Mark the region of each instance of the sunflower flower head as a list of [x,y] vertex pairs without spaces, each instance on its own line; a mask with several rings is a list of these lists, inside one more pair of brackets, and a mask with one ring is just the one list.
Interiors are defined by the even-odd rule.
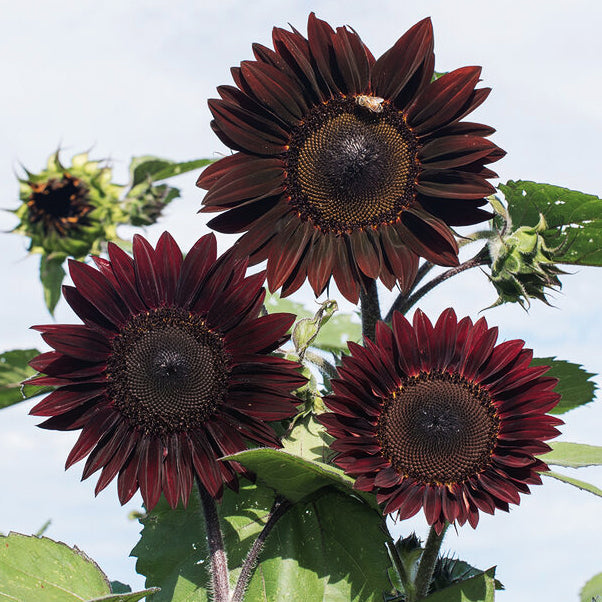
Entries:
[[489,250],[491,265],[491,273],[489,277],[500,296],[494,305],[499,305],[506,302],[518,302],[526,310],[530,304],[529,299],[536,298],[549,305],[546,295],[546,289],[559,290],[562,286],[558,276],[567,273],[555,265],[555,260],[564,245],[552,248],[545,239],[548,228],[544,215],[540,215],[539,223],[535,227],[523,226],[513,231],[511,229],[490,241]]
[[83,474],[84,479],[101,469],[96,494],[117,477],[118,496],[123,505],[139,488],[148,511],[155,506],[162,492],[171,506],[187,502],[195,476],[213,497],[220,498],[224,484],[236,490],[241,465],[217,460],[246,448],[249,441],[259,445],[279,447],[279,440],[269,423],[294,416],[298,401],[290,392],[305,383],[296,363],[271,354],[287,337],[286,333],[295,318],[290,314],[272,314],[259,317],[265,293],[263,272],[245,277],[246,263],[226,254],[217,258],[215,235],[203,236],[184,258],[173,238],[165,232],[155,248],[139,235],[134,236],[133,259],[112,242],[108,247],[109,259],[95,258],[96,267],[70,260],[70,272],[74,285],[63,287],[65,298],[84,324],[72,325],[34,326],[53,350],[40,355],[29,364],[41,374],[29,382],[57,388],[31,410],[31,414],[48,418],[40,427],[58,430],[82,430],[67,459],[66,468],[87,456]]
[[497,329],[488,327],[484,318],[473,324],[469,317],[458,321],[453,309],[443,312],[434,326],[419,309],[412,324],[399,313],[394,314],[391,329],[383,322],[378,323],[375,342],[366,339],[364,347],[349,342],[351,355],[343,358],[338,379],[333,380],[333,394],[324,399],[329,412],[318,418],[336,440],[330,445],[338,454],[335,461],[347,474],[356,477],[355,488],[374,492],[385,513],[397,513],[400,519],[408,518],[423,509],[428,523],[440,533],[446,522],[477,526],[480,511],[493,514],[496,509],[508,511],[510,504],[518,504],[520,493],[530,493],[529,485],[542,483],[539,473],[548,467],[535,456],[550,450],[545,441],[559,435],[557,428],[563,421],[546,413],[558,403],[560,396],[552,391],[558,380],[543,376],[548,367],[531,367],[532,352],[524,347],[523,341],[513,340],[496,345]]
[[272,49],[255,43],[254,58],[231,70],[235,86],[219,86],[220,99],[209,100],[213,130],[235,153],[210,166],[200,175],[197,185],[208,190],[201,212],[222,212],[208,223],[219,232],[242,233],[234,252],[250,256],[252,264],[266,260],[269,290],[282,289],[283,296],[296,291],[307,278],[318,296],[333,278],[342,294],[355,303],[367,280],[379,278],[390,289],[397,283],[405,290],[413,283],[420,256],[443,266],[458,263],[458,246],[450,226],[471,225],[487,219],[492,215],[481,208],[494,190],[488,179],[496,176],[486,165],[500,159],[505,153],[486,138],[495,130],[483,125],[462,120],[488,97],[489,88],[476,88],[482,69],[468,66],[434,78],[433,30],[429,18],[414,25],[377,61],[354,30],[344,27],[334,28],[310,14],[307,39],[298,32],[274,28]]
[[128,221],[119,204],[119,197],[122,187],[112,183],[112,169],[95,161],[89,161],[87,152],[74,156],[70,166],[61,165],[58,150],[49,157],[46,169],[38,174],[26,172],[27,178],[19,180],[21,205],[14,211],[20,222],[13,231],[30,238],[29,251],[46,255],[56,254],[81,258],[90,252],[98,252],[103,242],[117,239],[116,225]]

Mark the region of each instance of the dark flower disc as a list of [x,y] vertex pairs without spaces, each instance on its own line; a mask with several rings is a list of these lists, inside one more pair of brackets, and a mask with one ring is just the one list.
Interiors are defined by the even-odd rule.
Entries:
[[94,209],[88,198],[88,187],[78,179],[65,172],[60,179],[53,178],[47,181],[37,183],[31,182],[31,194],[27,203],[29,215],[29,221],[34,224],[40,222],[46,235],[55,233],[62,237],[67,236],[68,232],[75,228],[88,225],[89,221],[86,216]]
[[267,277],[270,290],[282,289],[283,296],[295,291],[308,279],[317,296],[333,277],[343,296],[355,303],[368,279],[380,278],[390,289],[397,283],[406,290],[414,280],[420,256],[440,265],[456,265],[458,248],[451,226],[468,225],[486,220],[492,215],[481,208],[494,189],[487,180],[497,175],[485,166],[501,158],[505,153],[486,138],[495,130],[485,125],[461,121],[487,98],[489,88],[474,89],[480,77],[480,67],[464,67],[434,79],[433,31],[427,18],[408,31],[377,61],[354,31],[343,27],[335,29],[310,14],[307,39],[295,30],[273,29],[274,50],[255,43],[253,61],[245,61],[231,71],[236,85],[218,87],[221,99],[209,100],[215,133],[236,153],[206,168],[196,184],[208,190],[201,212],[223,212],[208,224],[220,232],[244,233],[233,250],[250,257],[253,264],[267,259]]
[[343,357],[338,379],[333,380],[333,394],[324,399],[332,413],[322,414],[319,419],[335,439],[331,446],[338,454],[334,461],[356,479],[355,488],[375,492],[386,513],[396,512],[400,519],[408,518],[423,508],[427,521],[440,533],[447,521],[477,525],[480,511],[493,513],[495,509],[508,510],[510,503],[519,504],[519,493],[529,493],[529,485],[541,483],[540,472],[548,469],[536,456],[551,449],[543,442],[560,434],[556,428],[562,421],[546,413],[558,403],[560,396],[552,391],[558,380],[543,375],[549,367],[531,367],[532,351],[524,348],[524,341],[512,340],[496,345],[497,329],[488,327],[484,318],[473,324],[468,317],[458,322],[452,309],[444,310],[434,327],[421,311],[417,309],[412,326],[400,313],[395,313],[391,329],[383,322],[378,323],[375,342],[366,339],[364,347],[349,342],[351,355]]
[[116,477],[120,502],[125,504],[139,488],[147,508],[152,510],[163,491],[171,507],[187,502],[195,475],[214,498],[221,497],[224,484],[237,488],[237,472],[244,472],[239,464],[217,460],[247,448],[247,440],[257,445],[281,446],[269,422],[294,416],[298,400],[290,393],[306,381],[298,372],[300,365],[271,354],[285,339],[295,316],[288,314],[259,315],[265,294],[263,272],[245,278],[246,264],[229,253],[217,258],[215,235],[203,236],[184,258],[173,238],[165,232],[155,249],[141,236],[134,237],[132,258],[111,242],[108,259],[94,258],[98,269],[71,260],[70,273],[75,286],[64,286],[64,296],[84,324],[34,326],[54,350],[38,356],[29,364],[43,374],[27,381],[57,388],[31,410],[33,415],[50,417],[40,427],[59,430],[82,430],[67,460],[67,467],[88,456],[83,473],[84,478],[101,469],[96,494]]

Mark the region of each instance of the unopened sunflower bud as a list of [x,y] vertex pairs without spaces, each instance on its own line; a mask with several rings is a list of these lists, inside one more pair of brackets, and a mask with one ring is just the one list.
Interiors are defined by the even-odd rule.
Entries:
[[490,241],[489,248],[491,263],[491,273],[489,277],[499,293],[499,297],[494,306],[507,302],[518,302],[526,309],[530,304],[529,298],[536,298],[549,305],[545,289],[560,289],[562,285],[557,275],[567,273],[557,267],[554,261],[560,251],[560,247],[549,247],[544,234],[548,229],[544,216],[540,214],[540,220],[535,227],[523,226],[507,233],[502,232],[499,237]]
[[26,178],[20,180],[20,199],[23,203],[13,212],[21,221],[13,231],[30,238],[29,251],[46,255],[63,254],[81,258],[90,253],[98,252],[102,242],[117,239],[116,225],[128,221],[121,207],[119,199],[122,187],[111,182],[112,175],[111,168],[96,161],[89,161],[86,152],[73,157],[71,166],[62,166],[58,150],[49,157],[46,169],[36,175],[26,170]]
[[154,185],[150,180],[139,184],[130,190],[124,200],[124,208],[129,217],[129,222],[134,226],[146,226],[154,224],[160,217],[164,208],[175,198],[179,196],[179,190],[166,184]]

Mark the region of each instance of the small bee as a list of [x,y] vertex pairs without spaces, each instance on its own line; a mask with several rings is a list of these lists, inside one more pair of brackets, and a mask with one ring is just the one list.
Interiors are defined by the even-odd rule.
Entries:
[[383,98],[373,96],[365,95],[358,95],[355,99],[356,104],[371,111],[375,113],[379,113],[383,111],[382,103],[385,102]]

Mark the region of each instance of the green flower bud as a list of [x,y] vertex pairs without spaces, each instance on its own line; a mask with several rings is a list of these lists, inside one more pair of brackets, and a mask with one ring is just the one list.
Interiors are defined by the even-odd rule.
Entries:
[[530,306],[529,298],[536,298],[549,305],[545,289],[560,289],[562,285],[557,275],[566,273],[553,262],[561,248],[548,246],[546,239],[547,226],[544,216],[540,214],[539,223],[534,227],[523,226],[513,231],[508,226],[497,237],[489,241],[489,248],[491,273],[489,277],[499,293],[499,297],[494,306],[507,302],[518,302],[525,310]]
[[50,156],[45,170],[36,175],[26,170],[27,178],[19,180],[21,205],[13,212],[21,220],[13,231],[30,238],[30,252],[46,255],[61,254],[82,258],[89,253],[98,253],[103,242],[117,239],[116,225],[129,221],[119,199],[123,187],[112,183],[112,168],[95,161],[89,161],[87,152],[74,156],[69,167],[61,165],[58,151]]
[[175,198],[179,197],[179,190],[166,184],[156,185],[155,186],[150,179],[134,187],[130,190],[124,200],[124,209],[127,213],[129,217],[129,223],[134,226],[146,226],[154,224],[160,217],[164,208]]

